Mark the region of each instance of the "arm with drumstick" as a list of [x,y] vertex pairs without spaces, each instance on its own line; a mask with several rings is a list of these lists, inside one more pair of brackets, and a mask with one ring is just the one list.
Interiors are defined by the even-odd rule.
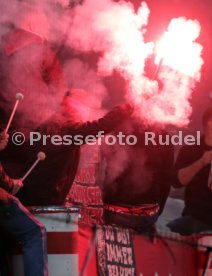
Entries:
[[[1,164],[0,167],[0,187],[5,189],[6,191],[11,192],[11,194],[15,195],[22,186],[23,188],[23,185],[22,180],[18,179],[13,179],[8,176],[5,172]],[[18,106],[20,101],[24,98],[23,94],[19,93],[16,93],[16,101],[15,103],[9,119],[5,129],[0,135],[0,150],[3,150],[7,145],[9,136],[8,133],[9,129],[13,119]]]
[[8,176],[5,172],[3,168],[0,163],[0,180],[1,184],[0,186],[9,192],[13,195],[15,195],[19,190],[19,189],[23,187],[23,183],[24,181],[29,175],[39,162],[40,161],[44,160],[46,157],[45,153],[41,152],[39,152],[36,160],[28,170],[22,178],[18,179],[13,179]]
[[[37,165],[38,163],[46,158],[46,156],[44,152],[40,152],[37,154],[37,158],[36,160],[28,170],[22,178],[18,179],[13,179],[8,176],[5,172],[1,164],[0,165],[0,187],[5,189],[7,191],[14,195],[19,191],[19,189],[23,187],[23,182]],[[0,150],[2,150],[6,147],[8,140],[8,134],[5,134],[5,132],[2,132],[0,135]]]
[[17,93],[16,96],[16,101],[15,103],[9,119],[5,129],[0,134],[0,150],[3,150],[6,146],[8,142],[9,134],[8,136],[8,131],[12,122],[13,119],[19,103],[24,98],[23,94],[19,93]]
[[[3,168],[0,163],[0,177],[1,187],[10,192],[14,195],[19,191],[19,189],[23,187],[23,182],[37,165],[38,163],[46,158],[46,156],[44,152],[40,152],[37,154],[37,158],[36,160],[21,179],[13,179],[8,176],[5,172]],[[16,96],[16,101],[13,110],[11,114],[7,125],[5,129],[1,134],[0,132],[0,150],[3,150],[6,146],[8,142],[9,134],[8,136],[8,131],[17,108],[19,103],[19,101],[23,99],[23,95],[21,93],[17,93]]]
[[[19,179],[13,179],[8,176],[0,162],[0,200],[7,203],[7,202],[9,199],[9,195],[6,191],[14,195],[14,193],[15,195],[18,191],[23,185],[22,181]],[[6,146],[8,142],[8,137],[10,136],[3,131],[4,132],[0,133],[0,151],[4,149]]]

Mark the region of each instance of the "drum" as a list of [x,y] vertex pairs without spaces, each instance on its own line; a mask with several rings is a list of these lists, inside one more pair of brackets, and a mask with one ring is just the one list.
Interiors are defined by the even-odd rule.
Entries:
[[108,224],[120,226],[126,228],[131,228],[137,231],[145,231],[151,229],[151,228],[157,220],[159,212],[159,205],[157,204],[143,204],[135,206],[125,205],[117,205],[105,204],[104,207],[104,213],[105,223]]
[[136,233],[133,236],[133,240],[134,252],[136,260],[137,275],[150,276],[197,276],[196,261],[197,263],[197,252],[195,246],[190,245],[190,239],[186,237],[182,237],[178,234],[165,232],[156,232],[155,239],[148,235],[143,235]]
[[198,240],[198,276],[212,276],[212,234],[208,234],[206,235],[201,235],[201,236]]
[[[45,225],[47,233],[47,246],[48,256],[49,276],[56,276],[60,275],[67,276],[74,276],[78,275],[78,252],[77,247],[78,231],[79,209],[74,207],[69,207],[50,206],[46,207],[30,207],[29,210]],[[13,275],[18,276],[23,276],[23,263],[20,244],[13,244],[12,253],[12,265]]]

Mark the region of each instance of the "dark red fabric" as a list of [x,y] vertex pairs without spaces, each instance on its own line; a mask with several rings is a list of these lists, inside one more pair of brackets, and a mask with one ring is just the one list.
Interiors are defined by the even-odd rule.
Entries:
[[[81,272],[85,261],[86,255],[88,251],[90,245],[90,241],[92,237],[93,233],[91,228],[86,226],[81,225],[81,226],[79,229],[78,249],[79,257],[79,272]],[[91,256],[87,266],[86,265],[85,275],[89,275],[96,276],[98,275],[97,265],[96,248],[92,248]]]
[[[197,249],[186,244],[167,240],[164,241],[158,240],[154,244],[149,237],[145,237],[134,233],[133,237],[136,262],[137,275],[155,275],[156,271],[160,275],[175,275],[182,275],[197,276],[197,268],[198,258]],[[79,234],[79,245],[78,249],[79,255],[79,269],[82,269],[82,264],[84,260],[85,255],[89,246],[89,241],[92,236],[92,232],[91,228],[85,227],[80,227]],[[96,251],[93,249],[91,257],[86,270],[87,275],[98,276],[97,268],[98,262],[96,259]]]
[[136,260],[137,272],[139,276],[142,272],[143,275],[155,275],[156,271],[160,275],[173,275],[182,275],[197,276],[197,270],[196,266],[197,262],[197,253],[196,249],[188,245],[174,241],[157,239],[155,243],[152,242],[149,237],[145,237],[140,235],[134,235],[134,249]]

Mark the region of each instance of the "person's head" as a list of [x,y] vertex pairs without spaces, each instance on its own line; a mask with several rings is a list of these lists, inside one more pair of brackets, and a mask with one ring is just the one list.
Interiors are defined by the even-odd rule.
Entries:
[[202,121],[203,127],[206,134],[210,133],[208,132],[212,133],[212,107],[208,107],[210,108],[206,109],[204,113],[203,112]]

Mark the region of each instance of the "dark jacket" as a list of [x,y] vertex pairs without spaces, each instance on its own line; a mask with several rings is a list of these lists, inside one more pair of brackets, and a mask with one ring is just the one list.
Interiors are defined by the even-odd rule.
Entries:
[[[211,214],[212,208],[212,191],[208,187],[208,181],[210,170],[210,163],[201,169],[193,178],[190,182],[185,188],[185,208],[182,214],[188,214],[205,223],[212,226],[212,218]],[[199,145],[184,146],[180,151],[176,161],[175,168],[175,176],[174,187],[184,187],[179,181],[177,175],[180,169],[184,168],[192,164],[201,158],[205,151],[212,150],[212,147],[208,146],[204,143],[204,138],[201,139],[201,144]]]
[[[23,146],[15,146],[10,142],[7,148],[2,153],[2,158],[5,167],[10,175],[15,178],[21,177],[28,169],[35,160],[38,152],[42,151],[46,153],[46,159],[40,162],[24,182],[24,186],[19,193],[19,197],[23,204],[28,205],[59,205],[63,203],[69,191],[75,176],[79,161],[80,147],[79,145],[53,145],[49,139],[46,145],[42,145],[42,140],[31,147],[27,141]],[[52,118],[47,122],[43,124],[37,129],[41,134],[54,135],[60,134],[60,136],[69,135],[81,135],[83,139],[88,135],[97,135],[99,131],[104,131],[105,134],[114,129],[124,120],[128,117],[131,111],[126,107],[117,107],[100,119],[96,121],[79,124],[75,124],[67,119],[62,118],[58,116]]]
[[0,164],[0,188],[2,188],[8,192],[11,192],[12,186],[13,188],[13,182],[11,178],[7,175],[1,163]]
[[6,174],[4,169],[1,163],[0,164],[0,216],[7,214],[10,210],[10,208],[9,204],[4,202],[3,197],[3,193],[8,195],[9,198],[9,194],[11,191],[13,186],[13,182],[11,178]]
[[174,158],[174,150],[172,145],[160,145],[159,142],[156,146],[151,144],[145,146],[145,131],[153,131],[156,135],[156,141],[159,134],[164,136],[166,134],[164,131],[141,129],[141,126],[134,125],[130,119],[129,125],[124,124],[120,130],[126,135],[135,135],[137,138],[137,143],[134,145],[129,145],[121,146],[117,145],[104,148],[104,155],[106,159],[107,167],[105,180],[103,184],[103,199],[105,203],[110,204],[135,205],[159,203],[161,213],[163,209],[170,190]]

